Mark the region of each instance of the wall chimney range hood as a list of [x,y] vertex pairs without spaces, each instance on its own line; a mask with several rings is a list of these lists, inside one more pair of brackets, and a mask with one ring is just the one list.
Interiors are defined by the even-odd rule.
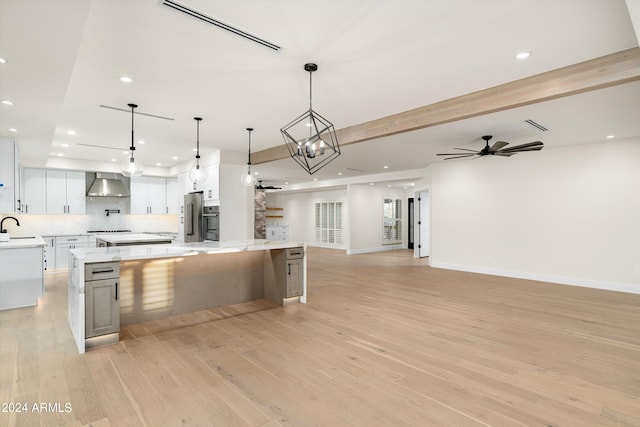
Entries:
[[122,180],[120,174],[113,173],[96,172],[96,178],[87,192],[87,196],[94,197],[130,197],[130,191]]

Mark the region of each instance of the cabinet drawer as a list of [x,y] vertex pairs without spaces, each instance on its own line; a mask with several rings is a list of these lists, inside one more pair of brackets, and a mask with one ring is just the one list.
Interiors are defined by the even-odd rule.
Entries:
[[299,259],[304,257],[304,250],[301,246],[296,248],[292,248],[286,249],[287,253],[287,259]]
[[75,243],[87,243],[89,240],[89,236],[83,235],[79,235],[77,236],[62,236],[56,237],[56,244]]
[[112,278],[119,278],[119,268],[120,266],[118,262],[106,262],[104,263],[91,263],[85,264],[85,281],[89,281],[96,280]]

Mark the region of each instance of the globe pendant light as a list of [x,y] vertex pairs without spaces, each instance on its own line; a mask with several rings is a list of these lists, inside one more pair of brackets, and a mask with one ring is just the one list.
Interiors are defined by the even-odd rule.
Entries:
[[130,152],[129,156],[123,163],[123,174],[127,176],[142,176],[143,170],[141,163],[135,164],[134,153],[135,149],[134,140],[134,110],[139,106],[131,103],[127,105],[131,108],[131,141]]
[[242,184],[246,186],[251,187],[255,186],[255,177],[252,172],[251,167],[252,166],[251,159],[251,132],[255,129],[251,128],[245,128],[248,132],[249,136],[248,162],[247,165],[247,174],[242,174],[241,179]]
[[195,161],[192,167],[189,172],[189,179],[194,183],[200,183],[206,181],[207,175],[206,170],[202,168],[200,164],[199,143],[199,128],[200,122],[203,119],[199,117],[193,117],[197,124],[197,140]]
[[317,65],[313,63],[304,64],[304,69],[309,72],[309,110],[292,121],[281,129],[285,144],[292,158],[311,175],[319,170],[341,154],[339,144],[333,124],[314,111],[312,107],[312,73],[318,69]]

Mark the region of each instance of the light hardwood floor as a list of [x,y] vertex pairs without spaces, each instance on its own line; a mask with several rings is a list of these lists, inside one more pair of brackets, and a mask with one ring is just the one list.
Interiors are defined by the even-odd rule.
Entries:
[[[47,276],[47,293],[38,307],[0,312],[0,403],[27,403],[27,413],[0,413],[0,425],[145,426],[352,426],[640,426],[640,295],[636,295],[429,268],[424,260],[414,260],[409,251],[347,256],[342,251],[308,248],[309,304],[283,307],[261,301],[210,310],[126,327],[120,343],[78,355],[66,319],[66,274]],[[46,412],[33,412],[33,403],[51,404]]]

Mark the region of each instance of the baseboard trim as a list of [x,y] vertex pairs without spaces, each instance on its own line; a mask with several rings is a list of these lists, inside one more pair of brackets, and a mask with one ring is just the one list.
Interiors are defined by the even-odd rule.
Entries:
[[370,253],[381,252],[393,250],[406,249],[403,245],[400,244],[396,245],[389,245],[378,247],[373,248],[355,249],[347,249],[347,255],[363,254]]
[[636,294],[640,294],[640,285],[627,283],[622,283],[599,281],[595,280],[571,277],[525,272],[481,267],[439,262],[431,260],[430,267],[484,274],[508,277],[540,281],[559,284],[606,290]]

